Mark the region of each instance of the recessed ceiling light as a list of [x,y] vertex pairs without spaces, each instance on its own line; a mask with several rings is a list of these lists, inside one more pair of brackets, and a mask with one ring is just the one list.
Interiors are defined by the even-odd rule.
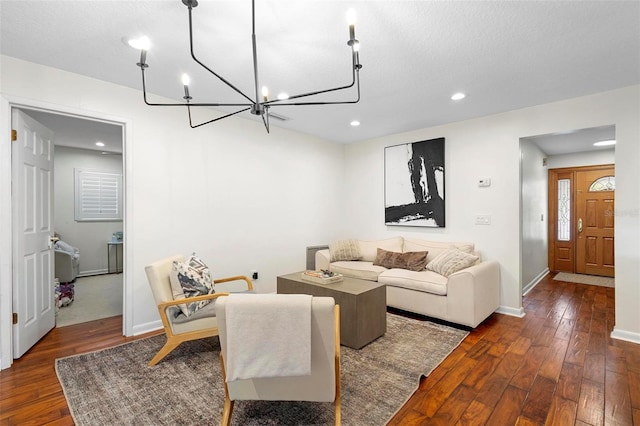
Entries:
[[285,100],[289,99],[289,95],[285,93],[281,93],[277,95],[277,99],[281,100]]
[[460,100],[465,98],[466,96],[467,95],[461,92],[460,92],[453,94],[451,97],[452,100]]
[[596,142],[592,145],[597,146],[607,146],[614,145],[616,144],[616,140],[606,140],[602,141]]
[[354,120],[350,122],[350,125],[354,127],[356,127],[360,125],[362,123],[358,122],[360,121]]
[[103,147],[106,145],[102,142],[98,141],[97,143],[96,141],[96,146]]

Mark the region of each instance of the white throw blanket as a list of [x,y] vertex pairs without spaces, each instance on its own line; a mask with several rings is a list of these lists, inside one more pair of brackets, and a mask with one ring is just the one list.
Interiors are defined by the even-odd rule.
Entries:
[[312,296],[293,294],[289,295],[279,294],[232,294],[225,299],[226,335],[226,353],[225,362],[227,382],[244,379],[311,375],[311,304]]

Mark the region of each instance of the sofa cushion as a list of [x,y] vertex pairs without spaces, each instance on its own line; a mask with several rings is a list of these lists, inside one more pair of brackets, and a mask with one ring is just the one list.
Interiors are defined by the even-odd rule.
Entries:
[[[197,296],[215,293],[214,286],[214,280],[207,265],[194,253],[186,262],[180,262],[174,261],[169,276],[174,300],[186,299]],[[182,304],[178,305],[183,314],[188,317],[211,302],[211,300],[205,300],[196,302]]]
[[329,244],[330,258],[330,262],[343,261],[360,260],[362,256],[361,257],[358,241],[353,239],[347,239],[335,241]]
[[427,256],[428,252],[424,251],[418,252],[405,252],[403,253],[388,251],[378,247],[377,251],[377,255],[373,265],[382,266],[389,269],[396,268],[405,269],[415,271],[420,271],[425,269],[427,262]]
[[440,295],[447,295],[447,285],[448,279],[445,277],[432,271],[411,271],[404,269],[389,269],[379,275],[377,282],[390,286],[403,288]]
[[464,242],[441,242],[404,238],[403,252],[420,251],[428,251],[427,262],[430,262],[447,249],[456,248],[466,253],[473,254],[474,252],[474,243]]
[[446,277],[458,271],[468,267],[475,263],[478,259],[478,257],[474,255],[466,253],[456,248],[452,248],[445,251],[439,255],[433,260],[427,264],[426,268],[431,271],[438,273]]
[[386,268],[379,266],[375,266],[372,262],[362,261],[340,261],[330,263],[330,271],[342,274],[343,276],[362,279],[372,281],[377,281],[380,273],[387,270]]
[[367,241],[359,240],[360,252],[362,256],[361,260],[371,262],[375,261],[377,254],[377,250],[379,247],[388,251],[401,252],[403,251],[403,237],[395,237],[390,239]]

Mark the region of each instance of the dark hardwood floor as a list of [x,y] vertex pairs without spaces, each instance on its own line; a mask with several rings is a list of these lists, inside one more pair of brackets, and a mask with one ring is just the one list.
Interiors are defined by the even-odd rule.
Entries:
[[458,348],[421,383],[419,389],[391,421],[390,425],[631,425],[640,425],[640,345],[609,338],[614,325],[614,289],[556,281],[549,275],[522,300],[526,315],[522,318],[493,314],[469,335]]
[[113,346],[157,333],[132,338],[122,337],[122,316],[115,317],[54,329],[18,360],[15,360],[11,368],[0,371],[0,425],[74,425],[55,371],[54,363],[55,359],[85,352],[89,352]]
[[[393,425],[483,425],[640,425],[640,345],[609,338],[614,322],[614,289],[555,281],[548,276],[522,300],[526,314],[524,319],[494,314],[473,331],[456,350],[421,383],[419,389],[388,424]],[[9,369],[0,372],[0,425],[73,425],[72,420],[54,369],[54,359],[61,357],[96,350],[134,340],[121,336],[121,316],[53,330]]]

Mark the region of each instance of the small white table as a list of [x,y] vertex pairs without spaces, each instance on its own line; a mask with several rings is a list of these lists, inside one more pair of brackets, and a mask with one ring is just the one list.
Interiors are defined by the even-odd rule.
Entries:
[[[122,241],[116,242],[111,241],[107,243],[107,248],[108,268],[107,273],[120,273],[122,272],[122,265],[119,265],[119,260],[118,252],[122,252],[123,243]],[[112,272],[111,267],[111,247],[114,246],[115,256],[115,270]]]

